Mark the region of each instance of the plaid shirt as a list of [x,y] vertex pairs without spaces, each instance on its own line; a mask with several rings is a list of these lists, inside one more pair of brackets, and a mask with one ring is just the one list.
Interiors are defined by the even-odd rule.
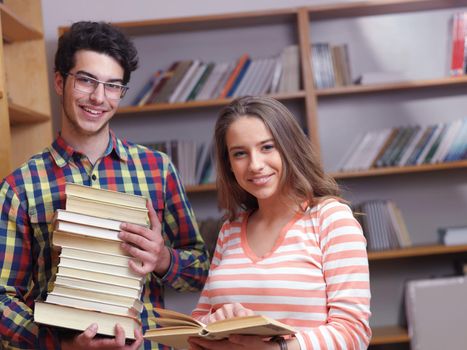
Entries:
[[[176,171],[166,155],[141,146],[128,143],[117,138],[111,133],[109,145],[104,156],[93,165],[86,156],[74,150],[59,136],[50,147],[33,157],[25,164],[3,180],[0,189],[1,218],[0,225],[0,338],[8,349],[60,349],[59,340],[56,329],[36,324],[32,317],[35,299],[44,299],[55,275],[58,256],[51,246],[52,219],[55,209],[64,208],[65,202],[64,188],[66,182],[71,182],[150,197],[162,224],[162,232],[167,245],[171,248],[172,260],[168,272],[161,279],[153,274],[147,276],[142,295],[145,307],[141,315],[143,330],[155,326],[150,317],[157,316],[152,307],[163,307],[163,283],[177,290],[198,290],[202,288],[209,268],[209,260],[192,211]],[[157,348],[157,344],[145,343],[145,349]]]

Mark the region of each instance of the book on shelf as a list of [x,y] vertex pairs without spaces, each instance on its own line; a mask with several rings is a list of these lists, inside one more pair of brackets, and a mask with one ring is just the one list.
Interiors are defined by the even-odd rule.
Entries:
[[181,60],[173,63],[166,75],[168,78],[160,89],[151,100],[151,103],[165,103],[169,102],[170,97],[192,64],[192,60]]
[[159,70],[154,73],[144,85],[134,98],[132,102],[131,103],[132,106],[141,106],[145,104],[151,95],[154,88],[158,83],[162,77],[162,72],[163,71]]
[[134,331],[142,326],[140,321],[134,317],[114,313],[100,312],[88,309],[50,303],[46,302],[36,301],[34,308],[34,319],[37,323],[83,331],[92,323],[97,323],[99,334],[111,336],[115,336],[115,327],[116,323],[120,324],[124,330],[126,338],[130,339],[134,339]]
[[450,68],[449,72],[451,76],[463,76],[466,72],[466,48],[465,41],[467,30],[467,12],[460,12],[454,14],[450,21],[451,34],[450,38],[451,46],[451,52]]
[[301,81],[300,76],[301,71],[300,60],[300,51],[298,45],[289,45],[284,48],[281,53],[282,69],[277,93],[288,92],[295,92],[300,90],[300,85]]
[[197,70],[201,63],[201,60],[192,60],[189,67],[183,75],[171,94],[169,95],[168,100],[169,103],[180,102],[182,101],[182,96],[185,92],[193,78]]
[[233,81],[233,82],[228,91],[225,97],[230,98],[228,97],[233,97],[235,92],[238,88],[248,69],[251,63],[251,59],[252,58],[248,57],[247,58],[243,65],[242,65],[238,74]]
[[438,229],[439,240],[441,244],[448,245],[463,245],[467,244],[467,226],[452,226],[450,227],[442,227]]
[[205,73],[208,68],[208,64],[206,63],[200,62],[199,66],[196,69],[190,81],[182,92],[178,99],[176,100],[179,102],[187,102],[190,98],[190,96],[194,96],[195,87],[199,86],[202,76],[206,74]]
[[234,85],[238,77],[239,77],[244,66],[249,64],[250,58],[248,54],[244,53],[238,60],[235,65],[231,73],[228,77],[226,81],[219,94],[218,98],[224,98],[228,97],[228,94]]
[[356,211],[362,214],[356,217],[360,222],[367,241],[369,251],[379,251],[383,250],[404,248],[412,246],[412,241],[409,234],[405,221],[399,208],[392,200],[369,200],[363,202],[356,206]]
[[176,348],[189,348],[188,338],[195,336],[213,340],[226,338],[231,334],[258,335],[269,337],[279,335],[290,335],[296,332],[294,328],[288,325],[265,316],[259,315],[239,317],[219,321],[206,325],[185,314],[170,310],[156,308],[155,311],[161,316],[154,319],[155,323],[161,327],[147,330],[144,335],[144,338],[158,343]]

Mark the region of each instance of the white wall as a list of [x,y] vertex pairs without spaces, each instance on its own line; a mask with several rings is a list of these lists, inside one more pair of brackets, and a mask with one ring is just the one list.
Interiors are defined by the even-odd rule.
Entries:
[[[415,78],[433,78],[445,76],[448,53],[448,20],[454,10],[440,11],[313,23],[310,29],[313,38],[336,43],[348,42],[354,75],[373,70],[407,70]],[[441,91],[385,93],[372,96],[330,98],[319,101],[319,129],[325,167],[331,171],[354,137],[366,130],[415,123],[426,124],[464,117],[467,105],[463,88],[448,88]],[[464,169],[426,174],[411,174],[377,178],[362,179],[345,182],[348,198],[355,201],[378,198],[392,198],[401,207],[415,244],[432,243],[437,240],[436,230],[439,226],[466,224],[465,211],[467,204],[467,185]],[[230,2],[215,0],[192,1],[186,0],[159,1],[87,0],[76,1],[42,0],[49,69],[51,74],[53,56],[56,46],[57,28],[79,20],[124,21],[257,10],[316,4],[316,1],[294,0],[239,0]],[[372,265],[374,325],[394,324],[402,315],[401,309],[394,308],[394,302],[402,306],[403,280],[450,273],[450,256],[378,262]],[[155,135],[186,135],[205,138],[211,131],[204,126],[213,109],[191,111],[185,116],[174,113],[155,119],[148,115],[130,119],[116,119],[113,124],[119,133],[137,142],[148,141]],[[171,39],[158,38],[146,46],[144,36],[136,42],[139,51],[148,57],[156,57],[153,67],[147,62],[141,62],[141,69],[132,77],[130,94],[134,93],[155,68],[162,68],[172,60],[175,54],[190,56],[190,47],[179,44],[195,39],[196,33],[182,33],[176,39],[179,47],[170,47]],[[258,48],[247,46],[256,54],[281,47],[290,34],[272,25],[270,45],[261,42]],[[195,194],[191,198],[198,216],[204,217],[215,210],[215,194]],[[197,297],[171,296],[168,304],[184,311],[189,311]],[[235,50],[236,42],[232,41],[232,47],[222,47],[226,54],[235,57],[229,50]],[[241,29],[235,29],[232,40],[239,40]],[[53,110],[57,121],[58,105],[53,97]],[[201,53],[205,55],[213,54],[216,47]],[[137,122],[149,124],[147,128],[138,127]],[[292,108],[303,109],[299,104],[290,103]],[[260,35],[257,28],[250,35]],[[214,52],[218,59],[223,53]],[[388,306],[387,300],[393,300]]]

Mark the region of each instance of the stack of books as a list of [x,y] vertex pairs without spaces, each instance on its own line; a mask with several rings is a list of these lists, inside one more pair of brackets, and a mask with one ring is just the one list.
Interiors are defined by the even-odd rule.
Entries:
[[61,248],[55,282],[45,301],[36,301],[34,314],[35,322],[83,331],[92,323],[98,323],[98,334],[114,335],[115,324],[119,323],[124,329],[126,337],[130,339],[134,338],[134,330],[140,328],[139,316],[143,308],[143,304],[140,299],[144,279],[132,271],[129,266],[130,257],[121,247],[122,241],[118,238],[121,222],[129,222],[145,226],[149,225],[145,198],[138,196],[73,184],[66,184],[66,210],[57,210],[54,217],[54,230],[52,238],[53,245]]

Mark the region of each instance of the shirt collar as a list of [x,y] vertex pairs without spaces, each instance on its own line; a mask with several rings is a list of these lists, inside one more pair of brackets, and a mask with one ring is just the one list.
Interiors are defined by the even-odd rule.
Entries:
[[[66,165],[74,155],[81,155],[81,153],[75,150],[72,146],[67,143],[60,133],[49,148],[49,150],[57,166],[62,167]],[[104,153],[104,157],[111,155],[124,162],[128,161],[128,153],[125,146],[124,142],[115,136],[114,132],[110,131],[109,143],[105,152]]]

